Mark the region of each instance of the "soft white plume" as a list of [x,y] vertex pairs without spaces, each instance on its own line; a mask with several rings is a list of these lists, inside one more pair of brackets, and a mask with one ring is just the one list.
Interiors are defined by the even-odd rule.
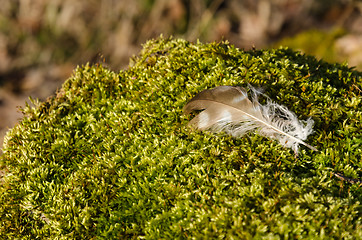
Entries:
[[187,114],[196,110],[203,110],[195,118],[190,121],[189,125],[194,128],[201,130],[208,130],[212,132],[224,132],[235,137],[240,137],[249,132],[254,131],[258,134],[267,137],[277,139],[283,146],[291,148],[297,153],[300,143],[317,152],[317,149],[303,141],[313,132],[313,120],[300,121],[295,114],[285,107],[274,102],[267,98],[267,102],[264,106],[260,104],[257,97],[260,93],[250,86],[252,98],[250,101],[246,90],[240,87],[226,86],[220,86],[212,89],[205,90],[196,95],[184,108],[184,113]]

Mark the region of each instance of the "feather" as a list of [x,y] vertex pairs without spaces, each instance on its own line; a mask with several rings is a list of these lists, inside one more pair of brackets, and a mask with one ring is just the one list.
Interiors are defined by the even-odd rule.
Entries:
[[259,92],[251,86],[249,87],[252,94],[252,100],[249,99],[247,91],[243,88],[230,86],[219,86],[212,89],[205,90],[199,93],[186,104],[183,110],[186,115],[193,111],[202,110],[198,115],[189,122],[190,127],[200,130],[208,130],[212,132],[224,132],[234,137],[240,137],[249,132],[254,131],[260,135],[278,140],[283,146],[291,148],[297,153],[300,143],[317,152],[317,149],[303,141],[313,132],[313,120],[299,121],[296,115],[285,107],[272,101],[267,96],[267,101],[265,105],[260,104],[258,100]]

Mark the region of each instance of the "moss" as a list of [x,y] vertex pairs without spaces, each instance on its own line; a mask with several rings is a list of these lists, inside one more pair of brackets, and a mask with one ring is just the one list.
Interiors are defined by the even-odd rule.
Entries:
[[[23,109],[25,115],[22,121],[7,134],[0,165],[6,169],[5,181],[0,188],[0,234],[2,239],[111,239],[143,237],[149,239],[216,238],[267,238],[271,239],[304,238],[314,239],[333,238],[353,239],[361,236],[361,186],[337,179],[332,173],[340,173],[350,178],[361,179],[362,80],[361,73],[350,69],[346,65],[330,64],[285,48],[268,50],[241,51],[225,42],[206,44],[161,38],[147,42],[139,56],[135,57],[127,70],[115,73],[99,65],[78,67],[55,97]],[[320,151],[315,153],[303,147],[297,160],[291,150],[281,147],[277,142],[255,135],[237,139],[226,136],[192,131],[185,126],[191,116],[182,116],[182,108],[198,91],[220,85],[244,85],[249,84],[263,87],[266,94],[279,103],[285,105],[297,114],[300,119],[313,118],[315,122],[315,133],[307,139],[308,143],[317,147]]]
[[310,54],[331,63],[338,62],[340,63],[345,62],[349,59],[356,64],[356,69],[361,70],[361,64],[353,60],[353,55],[357,56],[358,52],[355,51],[348,53],[341,46],[346,44],[339,43],[340,40],[347,36],[347,30],[340,28],[335,28],[329,31],[323,31],[315,29],[305,31],[300,33],[295,36],[285,38],[273,44],[274,47],[282,46],[300,50],[306,54]]

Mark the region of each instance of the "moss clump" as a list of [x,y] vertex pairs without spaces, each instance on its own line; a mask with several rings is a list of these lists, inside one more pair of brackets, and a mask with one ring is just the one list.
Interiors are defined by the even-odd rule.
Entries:
[[272,45],[275,46],[283,46],[291,48],[300,50],[305,53],[315,56],[324,60],[328,62],[345,62],[349,60],[351,63],[355,64],[356,69],[360,71],[362,70],[362,64],[360,60],[358,60],[358,56],[360,56],[362,52],[362,48],[350,50],[348,48],[351,44],[350,42],[352,38],[352,44],[360,40],[355,39],[348,34],[347,30],[339,28],[335,28],[330,31],[323,31],[315,29],[305,31],[298,34],[295,36],[285,38]]
[[[25,119],[8,133],[1,158],[2,169],[6,167],[7,174],[0,188],[0,238],[49,239],[112,239],[144,237],[148,239],[201,238],[253,238],[357,238],[361,236],[361,186],[334,178],[332,172],[341,173],[350,178],[361,179],[362,80],[360,72],[354,71],[343,65],[329,64],[287,49],[242,51],[226,43],[193,44],[183,40],[159,39],[148,42],[127,70],[115,73],[98,65],[79,67],[58,93],[47,101],[24,109]],[[297,160],[292,151],[282,147],[276,142],[257,135],[236,139],[227,136],[191,131],[185,126],[191,116],[182,116],[182,108],[192,96],[204,89],[220,85],[246,85],[263,86],[266,94],[279,103],[285,105],[297,114],[300,119],[313,118],[315,122],[315,133],[306,140],[321,151],[316,153],[302,147]]]

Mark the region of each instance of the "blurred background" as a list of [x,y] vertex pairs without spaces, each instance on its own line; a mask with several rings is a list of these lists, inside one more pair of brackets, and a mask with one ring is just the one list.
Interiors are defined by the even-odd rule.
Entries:
[[0,0],[0,148],[3,142],[3,137],[7,130],[15,125],[22,116],[16,106],[24,106],[29,96],[43,100],[52,95],[71,74],[75,66],[89,63],[105,62],[106,67],[116,71],[127,68],[130,57],[137,54],[141,48],[141,44],[152,38],[156,38],[161,34],[191,41],[199,40],[203,42],[226,40],[238,47],[247,50],[251,48],[268,48],[287,46],[330,62],[348,62],[350,67],[355,66],[357,70],[362,70],[362,2],[358,0],[117,0]]

